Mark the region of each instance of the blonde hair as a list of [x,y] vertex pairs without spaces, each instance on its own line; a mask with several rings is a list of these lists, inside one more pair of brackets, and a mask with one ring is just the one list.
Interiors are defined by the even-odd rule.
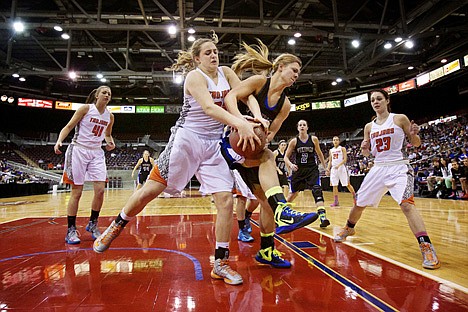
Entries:
[[258,38],[257,39],[258,44],[249,45],[243,42],[242,45],[246,52],[238,54],[234,57],[234,62],[232,66],[233,71],[238,75],[240,75],[246,71],[250,71],[256,74],[261,74],[266,75],[270,72],[275,73],[280,65],[287,65],[293,63],[298,63],[302,68],[302,62],[299,57],[288,53],[284,53],[280,55],[272,62],[268,61],[269,53],[268,47]]
[[85,102],[85,104],[89,104],[97,102],[96,101],[97,95],[102,89],[107,88],[110,90],[112,89],[108,86],[102,85],[104,86],[99,86],[99,87],[91,91],[91,92],[88,96]]
[[167,71],[182,71],[184,74],[189,72],[197,67],[193,59],[200,54],[202,45],[208,42],[214,43],[216,45],[218,42],[218,37],[213,29],[212,31],[211,38],[200,38],[194,41],[192,45],[188,51],[181,51],[178,53],[178,57],[175,63],[171,65],[172,66],[164,69]]

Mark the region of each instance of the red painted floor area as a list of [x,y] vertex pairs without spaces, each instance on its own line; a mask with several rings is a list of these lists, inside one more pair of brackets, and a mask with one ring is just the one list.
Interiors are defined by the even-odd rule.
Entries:
[[[78,246],[65,245],[66,218],[54,219],[27,219],[0,224],[0,279],[0,311],[207,311],[464,311],[468,311],[468,295],[462,292],[343,244],[335,244],[328,238],[305,228],[278,238],[275,245],[294,266],[290,269],[275,269],[256,263],[254,257],[259,247],[259,228],[253,227],[254,244],[237,242],[237,221],[233,227],[231,246],[231,264],[243,276],[244,285],[231,286],[210,277],[214,240],[213,216],[209,215],[145,216],[132,221],[108,251],[102,254],[92,252],[92,240],[89,233],[85,231],[86,218],[78,218],[77,224],[83,241]],[[111,222],[112,218],[100,218],[101,230]]]

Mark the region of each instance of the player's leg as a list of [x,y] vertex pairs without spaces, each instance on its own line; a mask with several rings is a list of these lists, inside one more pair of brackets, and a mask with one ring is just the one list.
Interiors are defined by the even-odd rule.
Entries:
[[282,254],[275,247],[274,239],[275,229],[275,223],[273,210],[269,206],[269,204],[261,188],[257,188],[255,193],[254,193],[258,200],[261,204],[259,221],[260,225],[260,248],[255,257],[257,262],[270,265],[275,268],[288,268],[292,265],[289,261],[282,258]]
[[238,194],[236,198],[236,215],[238,223],[239,229],[238,236],[238,240],[244,242],[250,242],[254,241],[254,239],[250,234],[246,225],[246,219],[245,215],[246,209],[247,198],[243,196]]
[[83,185],[78,185],[72,184],[72,188],[69,201],[67,207],[67,232],[65,240],[67,244],[79,244],[80,242],[79,236],[76,227],[76,219],[79,203],[82,193]]
[[88,224],[85,230],[91,233],[93,239],[95,239],[101,235],[101,234],[98,228],[98,219],[103,202],[104,198],[105,182],[97,181],[93,183],[94,190],[94,194],[92,202],[91,213]]

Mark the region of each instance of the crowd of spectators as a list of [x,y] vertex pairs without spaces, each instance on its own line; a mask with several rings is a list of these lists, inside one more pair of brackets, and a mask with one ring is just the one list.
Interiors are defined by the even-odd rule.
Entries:
[[37,182],[42,182],[42,179],[39,178],[33,175],[28,174],[20,171],[15,170],[9,166],[6,162],[0,160],[1,175],[0,184],[4,184],[15,183],[23,184]]

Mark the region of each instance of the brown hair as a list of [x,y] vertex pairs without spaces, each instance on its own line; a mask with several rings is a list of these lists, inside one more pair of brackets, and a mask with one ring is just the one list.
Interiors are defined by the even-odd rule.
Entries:
[[99,87],[91,91],[91,92],[88,96],[85,102],[85,104],[89,104],[97,102],[96,101],[96,95],[99,94],[100,90],[102,90],[104,88],[108,88],[110,90],[112,89],[108,86],[102,85],[104,86],[99,86]]
[[240,75],[245,71],[250,71],[256,74],[268,74],[271,70],[274,74],[280,65],[287,65],[293,63],[298,63],[302,68],[302,62],[299,57],[288,53],[284,53],[280,55],[271,63],[268,58],[269,54],[268,48],[260,39],[256,38],[258,44],[249,45],[243,42],[242,45],[246,52],[238,54],[234,57],[234,62],[232,66],[233,71],[238,75]]
[[197,67],[194,61],[194,58],[199,55],[200,55],[201,51],[201,46],[207,42],[211,42],[216,45],[218,42],[218,37],[214,31],[212,30],[211,38],[200,38],[194,41],[192,45],[188,51],[180,51],[177,59],[175,63],[170,67],[164,69],[167,71],[182,71],[184,74],[189,72]]

